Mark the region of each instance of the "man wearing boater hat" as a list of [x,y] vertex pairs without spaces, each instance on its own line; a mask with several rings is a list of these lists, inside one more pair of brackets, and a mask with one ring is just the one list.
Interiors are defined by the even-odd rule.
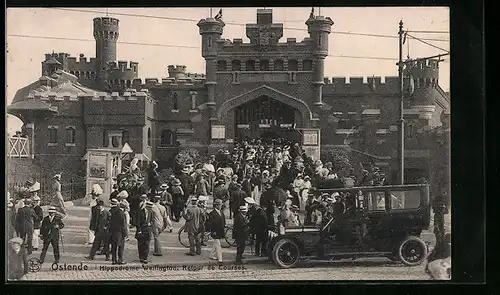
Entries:
[[43,265],[49,245],[53,245],[52,246],[54,253],[55,264],[59,263],[60,256],[59,249],[59,245],[60,229],[64,228],[64,224],[56,207],[51,206],[48,211],[49,215],[44,218],[41,225],[40,231],[40,235],[43,241],[43,247],[40,256],[40,261]]
[[19,237],[23,239],[23,246],[27,247],[27,254],[31,256],[32,250],[32,244],[34,225],[34,221],[37,217],[31,205],[32,201],[28,198],[24,200],[24,206],[17,211],[16,218],[16,230]]
[[239,212],[234,216],[233,235],[236,242],[237,249],[236,260],[236,264],[241,264],[243,263],[242,259],[248,237],[249,231],[249,225],[246,216],[248,209],[247,205],[243,205],[239,207]]
[[106,261],[110,260],[109,259],[109,226],[110,214],[108,210],[104,208],[104,204],[103,200],[97,200],[95,211],[97,215],[95,223],[95,237],[88,257],[85,258],[92,260],[101,246],[104,245],[103,251],[102,251],[105,256],[106,254]]
[[138,252],[139,258],[141,263],[146,264],[148,263],[149,250],[150,246],[152,223],[152,215],[147,207],[150,207],[154,204],[146,199],[148,199],[147,195],[141,195],[141,201],[140,206],[137,217],[136,231],[135,238],[137,239],[138,247]]
[[201,216],[202,213],[200,208],[197,205],[197,199],[194,195],[191,200],[191,204],[186,210],[183,215],[183,216],[186,221],[185,225],[185,229],[188,234],[190,247],[190,251],[185,255],[193,256],[197,255],[201,255],[201,247],[200,230],[201,226],[200,225],[202,217]]

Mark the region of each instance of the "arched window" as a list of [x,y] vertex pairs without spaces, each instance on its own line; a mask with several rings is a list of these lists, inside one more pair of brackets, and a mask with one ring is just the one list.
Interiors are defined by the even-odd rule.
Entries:
[[246,63],[246,70],[249,71],[255,71],[255,61],[253,60],[247,60]]
[[119,147],[120,145],[119,140],[117,136],[112,136],[111,141],[112,139],[112,147]]
[[224,60],[219,60],[217,63],[217,71],[227,71],[227,62]]
[[231,63],[232,71],[241,71],[241,64],[240,60],[233,60]]
[[151,127],[149,127],[148,130],[147,139],[147,143],[150,148],[152,145],[152,136]]
[[172,96],[172,108],[173,110],[177,110],[179,109],[178,102],[178,93],[176,92],[174,92]]
[[109,139],[108,132],[109,131],[105,130],[103,132],[103,147],[108,147],[109,145]]
[[122,144],[128,143],[129,141],[129,132],[126,130],[125,129],[122,133]]
[[260,70],[263,71],[269,71],[269,60],[260,60]]
[[284,60],[279,59],[274,61],[274,70],[277,71],[282,71],[284,70],[283,61]]
[[163,130],[161,136],[161,146],[167,147],[168,146],[175,146],[175,134],[171,130],[165,129],[167,130]]
[[312,71],[313,65],[312,60],[305,60],[304,59],[303,64],[302,70],[305,71]]
[[66,130],[66,143],[74,144],[75,142],[76,129],[73,127],[67,127]]
[[298,61],[294,59],[292,59],[288,61],[288,71],[298,71]]
[[49,136],[49,140],[48,143],[57,143],[58,139],[58,131],[56,127],[54,126],[50,126],[48,129]]

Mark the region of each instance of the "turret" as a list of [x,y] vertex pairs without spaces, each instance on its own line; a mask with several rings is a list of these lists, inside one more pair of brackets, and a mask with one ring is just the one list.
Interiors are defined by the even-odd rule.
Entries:
[[186,66],[184,65],[179,65],[175,66],[173,65],[169,65],[168,68],[168,77],[171,78],[180,79],[184,79],[186,76]]
[[438,87],[439,69],[439,60],[433,59],[424,59],[420,60],[416,60],[406,65],[405,70],[405,82],[410,105],[411,108],[418,111],[420,119],[424,119],[428,120],[432,117],[435,110],[435,102],[440,95],[436,88]]
[[94,19],[94,24],[93,31],[94,37],[96,41],[96,60],[97,74],[98,82],[102,84],[106,79],[106,71],[108,62],[116,61],[117,52],[116,50],[116,46],[119,35],[119,20],[114,18],[108,17],[99,17]]
[[206,82],[208,94],[208,100],[207,104],[210,106],[215,106],[215,96],[216,74],[217,41],[221,38],[225,24],[222,20],[218,19],[210,18],[206,18],[208,19],[203,19],[198,22],[199,32],[202,37],[202,55],[206,61]]
[[316,16],[312,14],[306,22],[306,23],[310,37],[312,41],[314,61],[315,66],[314,71],[313,83],[315,87],[315,106],[323,106],[322,97],[322,88],[324,84],[324,59],[328,56],[329,44],[329,35],[331,32],[331,28],[334,23],[331,18],[322,16]]

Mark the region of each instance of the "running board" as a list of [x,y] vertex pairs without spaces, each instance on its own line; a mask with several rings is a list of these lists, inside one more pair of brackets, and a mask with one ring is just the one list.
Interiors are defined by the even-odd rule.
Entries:
[[345,253],[334,253],[323,256],[322,257],[317,255],[307,256],[303,256],[299,259],[304,260],[321,260],[328,261],[328,258],[342,257],[351,258],[359,258],[380,257],[384,257],[388,255],[392,255],[394,253],[390,252],[347,252]]

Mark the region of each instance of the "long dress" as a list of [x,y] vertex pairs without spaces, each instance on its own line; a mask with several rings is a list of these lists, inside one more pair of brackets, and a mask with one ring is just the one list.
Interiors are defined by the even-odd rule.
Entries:
[[61,186],[60,182],[56,181],[55,181],[53,185],[54,195],[51,201],[50,205],[56,207],[59,213],[61,213],[64,217],[64,219],[67,215],[67,212],[64,204],[64,200],[61,193]]

